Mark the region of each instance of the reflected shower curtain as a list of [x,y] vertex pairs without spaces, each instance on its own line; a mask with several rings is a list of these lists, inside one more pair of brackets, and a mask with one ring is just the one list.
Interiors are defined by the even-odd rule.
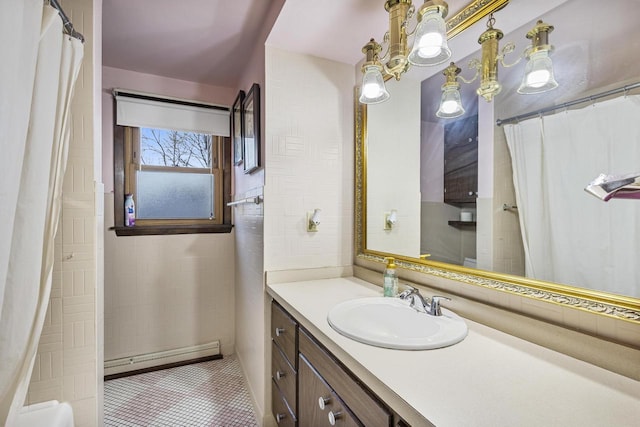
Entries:
[[639,170],[640,161],[640,96],[625,96],[582,108],[527,120],[517,124],[504,126],[512,161],[516,199],[525,252],[526,277],[602,290],[625,295],[640,296],[640,265],[636,259],[640,251],[640,202],[636,200],[615,200],[604,202],[590,195],[582,189],[600,173],[620,174]]
[[43,0],[3,0],[0,4],[0,30],[2,38],[0,53],[3,63],[0,69],[0,170],[2,174],[0,181],[0,425],[12,425],[15,415],[23,405],[28,387],[34,360],[48,305],[52,279],[54,240],[60,214],[62,182],[66,165],[69,137],[69,108],[73,86],[78,74],[83,54],[82,42],[64,35],[61,20],[56,10],[49,6],[43,6]]

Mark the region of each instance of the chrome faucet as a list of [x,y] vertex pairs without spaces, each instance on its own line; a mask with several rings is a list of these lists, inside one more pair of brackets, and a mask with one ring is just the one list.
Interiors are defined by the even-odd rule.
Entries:
[[609,175],[601,174],[593,180],[590,184],[585,187],[585,191],[597,197],[606,202],[612,198],[640,199],[640,173],[632,173],[623,175]]
[[418,311],[434,316],[442,316],[440,305],[440,300],[449,300],[451,299],[443,296],[435,296],[431,297],[430,302],[427,302],[417,289],[409,285],[404,285],[409,288],[399,294],[398,297],[403,300],[409,300],[410,306]]

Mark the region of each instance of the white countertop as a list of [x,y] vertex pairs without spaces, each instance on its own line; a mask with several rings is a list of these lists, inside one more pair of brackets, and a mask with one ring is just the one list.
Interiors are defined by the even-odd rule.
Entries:
[[362,344],[338,334],[329,325],[326,319],[329,309],[339,302],[360,297],[380,296],[382,288],[352,277],[273,284],[268,285],[268,293],[277,301],[393,409],[414,426],[432,424],[439,427],[470,426],[581,426],[640,426],[640,382],[614,373],[468,320],[469,334],[461,343],[443,349],[415,351],[391,350]]

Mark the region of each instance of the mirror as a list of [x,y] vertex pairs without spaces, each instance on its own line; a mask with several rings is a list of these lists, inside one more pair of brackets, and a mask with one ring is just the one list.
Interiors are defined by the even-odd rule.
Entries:
[[[512,40],[517,48],[504,62],[513,62],[528,43],[524,36],[540,18],[556,27],[549,40],[556,47],[552,57],[559,89],[538,95],[520,95],[516,93],[524,67],[524,61],[510,68],[499,67],[499,80],[504,87],[491,105],[474,94],[478,82],[461,85],[466,114],[460,120],[446,121],[435,117],[444,78],[440,73],[445,66],[427,72],[414,67],[399,80],[386,82],[391,99],[383,104],[364,106],[356,102],[356,242],[359,258],[381,261],[384,256],[395,255],[404,267],[423,272],[557,302],[640,322],[640,285],[623,292],[607,287],[607,279],[589,287],[579,279],[526,277],[525,256],[510,155],[503,127],[496,126],[494,121],[563,103],[640,81],[640,63],[637,56],[640,51],[640,30],[633,20],[640,8],[637,1],[625,0],[606,11],[606,21],[617,24],[603,26],[603,11],[595,0],[556,1],[553,9],[524,15],[514,2],[495,14],[495,27],[505,31],[501,46]],[[477,173],[469,174],[472,186],[445,203],[444,187],[449,173],[444,158],[455,171],[475,162]],[[453,57],[467,79],[474,74],[467,67],[468,59],[481,56],[478,50],[465,57],[456,55],[456,45],[451,43]],[[585,193],[580,195],[602,209],[616,209],[612,205],[618,201],[602,202]],[[601,247],[598,242],[582,243],[576,257]],[[621,265],[634,265],[635,251],[619,256]],[[633,204],[635,224],[640,216],[640,201],[622,201]],[[640,171],[639,163],[633,170],[603,170],[598,172],[619,173]],[[468,28],[478,35],[484,30],[484,22]],[[396,220],[390,225],[387,220],[393,211]],[[562,240],[564,231],[558,230],[556,235]],[[561,189],[581,192],[588,180],[577,190]],[[618,268],[603,265],[601,270]]]

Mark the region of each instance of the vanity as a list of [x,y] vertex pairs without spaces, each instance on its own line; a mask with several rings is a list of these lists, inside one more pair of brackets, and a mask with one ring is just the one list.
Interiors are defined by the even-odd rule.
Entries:
[[633,426],[640,417],[640,382],[614,373],[469,320],[467,337],[457,344],[439,349],[414,351],[385,349],[357,342],[338,333],[327,323],[327,314],[332,307],[344,301],[382,295],[380,287],[355,277],[345,277],[269,284],[266,291],[272,298],[272,412],[279,425],[295,426],[338,425],[393,426],[530,426],[547,425],[570,426]]

